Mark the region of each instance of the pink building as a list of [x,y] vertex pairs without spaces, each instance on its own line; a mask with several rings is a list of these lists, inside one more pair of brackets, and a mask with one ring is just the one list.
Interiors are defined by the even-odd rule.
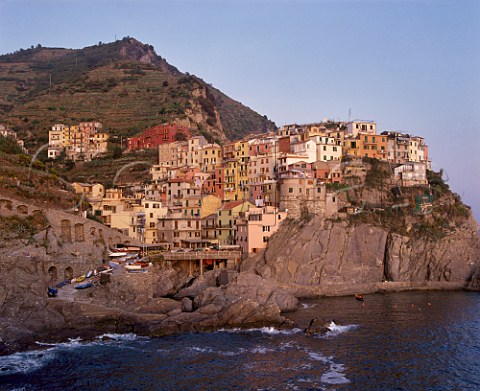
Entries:
[[273,206],[267,206],[265,207],[250,207],[248,211],[240,215],[236,222],[237,230],[237,242],[242,248],[244,252],[251,253],[256,253],[266,248],[270,238],[278,229],[287,216],[287,212],[280,212],[278,208]]

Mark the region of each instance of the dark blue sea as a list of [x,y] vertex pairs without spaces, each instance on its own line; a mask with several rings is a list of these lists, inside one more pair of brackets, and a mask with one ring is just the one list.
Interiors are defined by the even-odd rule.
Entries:
[[226,330],[203,334],[190,334],[152,339],[130,335],[108,335],[113,340],[84,342],[79,340],[54,345],[38,344],[43,350],[18,353],[0,358],[0,390],[7,390],[295,390],[480,390],[480,294],[465,292],[417,292],[380,295],[367,295],[364,302],[357,301],[352,297],[332,298],[304,301],[299,311],[290,315],[304,328],[313,317],[334,319],[336,323],[326,335],[313,337],[304,335],[301,328],[285,331],[269,328],[242,330]]

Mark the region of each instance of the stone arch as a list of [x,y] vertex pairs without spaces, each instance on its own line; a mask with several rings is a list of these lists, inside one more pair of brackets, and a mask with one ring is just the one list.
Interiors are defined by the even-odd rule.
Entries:
[[63,241],[70,242],[72,241],[71,228],[71,224],[70,220],[64,219],[65,220],[61,220],[61,238]]
[[58,272],[56,267],[54,266],[50,266],[48,270],[48,274],[51,282],[53,283],[53,282],[57,281],[58,277]]
[[80,223],[76,223],[75,226],[74,230],[75,232],[75,241],[78,242],[82,242],[85,240],[84,235],[84,225]]
[[28,207],[25,205],[18,205],[16,209],[18,213],[26,215],[27,213],[28,215]]
[[65,268],[64,272],[64,276],[65,280],[69,280],[73,279],[73,271],[72,267],[68,266],[70,267]]
[[10,200],[4,199],[0,199],[0,209],[4,208],[9,210],[11,211],[13,207],[12,202]]
[[90,227],[90,235],[93,236],[96,234],[96,228],[94,227]]

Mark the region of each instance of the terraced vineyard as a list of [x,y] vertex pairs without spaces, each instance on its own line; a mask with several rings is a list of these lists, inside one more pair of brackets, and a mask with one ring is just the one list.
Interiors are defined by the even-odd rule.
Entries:
[[83,121],[98,120],[104,124],[104,129],[113,135],[131,136],[151,126],[167,122],[186,121],[193,131],[205,135],[213,141],[239,138],[248,133],[257,133],[275,129],[275,124],[242,104],[233,100],[195,76],[183,74],[155,53],[152,46],[143,44],[132,38],[125,38],[112,43],[93,46],[78,50],[39,47],[0,56],[0,122],[6,122],[32,145],[47,141],[49,127],[58,122],[71,124]]

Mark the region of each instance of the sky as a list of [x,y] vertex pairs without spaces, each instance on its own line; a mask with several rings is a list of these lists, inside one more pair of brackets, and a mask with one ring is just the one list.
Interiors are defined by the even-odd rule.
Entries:
[[51,47],[80,48],[129,36],[154,46],[157,53],[181,71],[196,75],[233,98],[275,121],[277,125],[317,122],[326,118],[338,120],[359,119],[376,120],[378,130],[402,131],[425,137],[435,170],[444,169],[445,179],[453,190],[473,209],[476,220],[480,220],[480,1],[406,0],[356,0],[224,1],[84,0],[0,0],[0,55],[36,44]]

